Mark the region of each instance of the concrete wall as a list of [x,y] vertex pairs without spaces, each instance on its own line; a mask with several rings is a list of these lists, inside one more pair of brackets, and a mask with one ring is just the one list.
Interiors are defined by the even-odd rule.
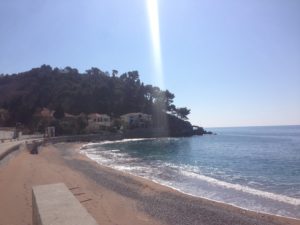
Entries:
[[151,138],[164,137],[168,137],[169,135],[169,131],[163,128],[135,128],[137,129],[132,129],[124,130],[123,136],[125,137],[123,138]]
[[6,157],[6,156],[15,151],[19,149],[19,147],[22,143],[22,141],[16,141],[12,142],[0,143],[0,161]]
[[31,135],[23,135],[19,138],[22,139],[37,139],[42,138],[45,136],[42,134],[35,134]]
[[145,138],[164,137],[168,137],[169,135],[168,131],[162,128],[136,128],[138,129],[126,130],[125,130],[121,133],[117,132],[115,133],[104,131],[101,132],[96,134],[76,135],[68,136],[57,136],[52,138],[48,138],[43,141],[48,142],[54,143],[63,142],[96,142],[110,140],[120,140],[126,138]]
[[119,140],[125,137],[122,134],[114,133],[107,132],[103,131],[103,132],[95,134],[78,135],[66,136],[58,136],[51,138],[49,138],[45,139],[45,142],[57,143],[60,142],[88,142],[95,141],[114,140]]
[[34,186],[32,189],[32,200],[33,214],[32,212],[33,225],[99,225],[95,220],[86,210],[63,183],[59,183],[57,184],[44,185],[38,186]]

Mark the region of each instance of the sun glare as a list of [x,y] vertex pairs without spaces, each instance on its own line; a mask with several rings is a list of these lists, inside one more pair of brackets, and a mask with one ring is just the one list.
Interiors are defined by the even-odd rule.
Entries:
[[153,53],[155,68],[155,81],[159,87],[164,88],[163,72],[162,65],[161,49],[160,42],[160,36],[159,19],[158,4],[157,0],[147,0],[147,4],[148,14],[150,26],[152,45],[153,49]]

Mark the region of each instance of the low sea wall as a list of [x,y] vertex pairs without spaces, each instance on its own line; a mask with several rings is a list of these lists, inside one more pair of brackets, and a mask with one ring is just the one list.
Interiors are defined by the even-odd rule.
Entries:
[[104,133],[94,134],[80,135],[64,136],[60,136],[49,138],[45,138],[44,141],[47,142],[55,143],[62,142],[94,142],[108,140],[118,140],[123,138],[125,137],[121,134],[116,133],[102,132]]
[[139,129],[125,130],[121,132],[110,132],[104,131],[100,133],[94,134],[77,135],[67,136],[60,136],[49,138],[45,138],[44,141],[47,142],[55,143],[62,142],[96,142],[108,140],[118,140],[128,138],[143,138],[164,137],[168,137],[169,133],[165,129],[157,128],[137,128]]
[[169,131],[167,129],[161,128],[137,128],[135,129],[129,129],[124,131],[123,133],[123,137],[126,138],[147,138],[164,137],[169,137],[170,135]]
[[6,156],[15,151],[19,149],[21,143],[17,142],[18,143],[13,143],[9,146],[5,146],[11,143],[5,143],[1,145],[6,145],[4,146],[0,149],[0,161],[6,157]]
[[22,135],[18,138],[22,140],[31,139],[39,139],[44,137],[44,135],[42,134],[35,134],[31,135]]

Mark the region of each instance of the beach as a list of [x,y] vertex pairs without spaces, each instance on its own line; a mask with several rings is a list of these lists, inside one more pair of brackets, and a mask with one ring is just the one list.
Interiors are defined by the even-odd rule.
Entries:
[[106,167],[100,165],[78,152],[83,143],[60,143],[56,144],[47,144],[39,148],[39,154],[32,156],[23,145],[20,150],[9,155],[0,164],[0,225],[32,225],[32,207],[31,186],[63,182],[96,220],[100,225],[105,224],[142,224],[173,224],[204,224],[208,225],[233,224],[247,225],[260,224],[270,225],[275,224],[283,224],[298,225],[300,221],[291,219],[248,211],[240,208],[187,195],[145,179]]

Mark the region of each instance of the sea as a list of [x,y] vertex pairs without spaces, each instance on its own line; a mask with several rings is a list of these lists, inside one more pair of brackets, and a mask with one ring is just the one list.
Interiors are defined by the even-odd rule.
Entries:
[[229,204],[253,211],[260,212],[294,218],[300,218],[300,126],[270,126],[268,127],[209,128],[209,130],[217,134],[179,138],[128,139],[116,141],[107,141],[96,143],[90,143],[82,146],[81,153],[85,154],[91,159],[102,165],[145,178],[187,194]]

